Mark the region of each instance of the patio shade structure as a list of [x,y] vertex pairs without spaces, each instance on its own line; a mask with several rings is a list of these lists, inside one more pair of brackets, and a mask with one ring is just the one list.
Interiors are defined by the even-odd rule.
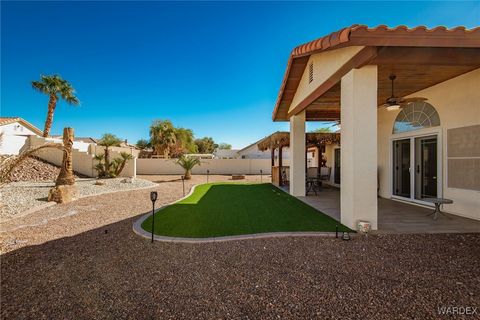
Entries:
[[[283,154],[283,147],[290,147],[290,132],[282,132],[278,131],[261,140],[257,145],[260,151],[271,150],[272,181],[276,185],[282,186],[284,182],[282,180]],[[319,133],[311,132],[305,134],[306,147],[305,150],[313,147],[317,149],[318,155],[318,162],[317,167],[320,171],[321,163],[322,146],[333,143],[340,144],[340,133]],[[275,151],[278,147],[278,166],[275,166]]]
[[[295,196],[306,196],[305,162],[306,130],[306,121],[340,121],[342,126],[341,138],[342,146],[340,165],[342,169],[341,182],[341,223],[355,229],[357,221],[369,221],[374,231],[378,226],[378,191],[379,161],[382,165],[383,178],[388,174],[390,164],[386,163],[390,146],[388,139],[392,135],[385,130],[395,114],[386,115],[381,108],[391,96],[409,99],[418,92],[427,92],[426,99],[435,104],[442,106],[446,114],[452,115],[452,109],[460,108],[470,110],[472,103],[464,102],[461,92],[469,92],[473,102],[479,100],[468,85],[475,85],[477,79],[467,80],[480,66],[480,27],[469,29],[464,27],[448,28],[441,26],[434,28],[420,26],[413,28],[402,26],[391,28],[383,25],[371,28],[364,25],[352,25],[296,47],[291,52],[272,116],[273,121],[290,121],[290,184],[289,193]],[[471,119],[462,119],[451,126],[474,124]],[[459,96],[446,106],[445,96]],[[391,76],[395,76],[395,92],[393,95]],[[437,89],[442,85],[446,87],[443,92]],[[384,179],[382,185],[392,184]],[[437,185],[443,182],[438,178]],[[390,196],[388,189],[385,196]]]

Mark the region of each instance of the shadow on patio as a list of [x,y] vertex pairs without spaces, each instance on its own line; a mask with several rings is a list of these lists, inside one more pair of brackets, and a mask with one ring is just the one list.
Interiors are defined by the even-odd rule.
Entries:
[[[433,212],[433,207],[432,209],[397,201],[382,198],[378,198],[378,208],[379,230],[375,233],[461,233],[480,232],[480,221],[470,219],[448,214],[447,217],[440,215],[437,220],[433,220],[432,216],[427,215]],[[311,194],[305,197],[298,197],[298,198],[322,212],[340,221],[341,214],[340,209],[340,193],[339,189],[331,187],[324,187],[317,195]],[[288,192],[288,187],[282,189]]]

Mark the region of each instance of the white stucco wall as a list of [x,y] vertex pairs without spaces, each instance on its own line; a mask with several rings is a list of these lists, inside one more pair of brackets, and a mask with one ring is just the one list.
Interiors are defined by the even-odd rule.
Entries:
[[[441,126],[437,128],[441,145],[442,184],[443,194],[438,195],[454,200],[454,204],[444,206],[444,210],[451,213],[480,220],[480,191],[447,188],[447,129],[462,127],[480,124],[480,68],[476,70],[415,93],[411,96],[419,96],[428,98],[428,103],[435,107],[440,117]],[[394,121],[399,111],[388,111],[381,107],[378,111],[378,162],[380,189],[380,196],[390,198],[392,194],[391,140]],[[423,131],[408,132],[409,136]]]
[[0,132],[4,132],[3,133],[2,141],[0,145],[0,154],[5,155],[18,155],[20,150],[24,145],[26,141],[30,135],[36,135],[34,132],[25,127],[21,124],[17,122],[6,124],[7,125],[0,126]]
[[[193,168],[192,173],[195,174],[206,174],[208,169],[210,174],[252,174],[259,175],[261,169],[264,174],[271,174],[271,159],[205,159],[201,161],[201,165]],[[156,175],[184,174],[184,169],[176,163],[176,159],[137,159],[137,174]]]
[[[81,142],[74,142],[73,149],[73,167],[74,171],[89,177],[96,177],[97,173],[94,167],[97,163],[94,159],[94,152],[101,153],[100,147],[94,148],[97,146]],[[57,149],[49,148],[40,151],[36,155],[40,158],[48,162],[58,166],[62,165],[63,155],[63,151]],[[60,139],[45,138],[36,136],[30,136],[23,150],[25,150],[43,145],[47,143],[53,143],[51,142],[62,144],[62,140]],[[128,160],[124,169],[120,175],[120,177],[136,177],[136,158]],[[120,156],[119,150],[112,150],[110,155],[112,160],[113,159]],[[76,147],[79,145],[83,148],[87,151],[80,150]]]
[[[334,50],[323,52],[317,54],[311,55],[304,71],[298,87],[290,107],[289,111],[293,109],[319,86],[339,69],[343,65],[362,49],[365,47],[361,46],[351,46]],[[309,84],[309,67],[312,62],[313,64],[313,81]]]

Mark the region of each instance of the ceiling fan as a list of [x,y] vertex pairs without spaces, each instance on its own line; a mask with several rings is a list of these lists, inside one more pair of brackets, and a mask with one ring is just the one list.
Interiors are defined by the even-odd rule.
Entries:
[[396,78],[396,75],[392,74],[388,77],[391,81],[391,96],[385,100],[387,102],[379,107],[384,107],[388,110],[391,111],[406,107],[408,104],[419,101],[424,101],[428,100],[427,98],[419,97],[406,98],[396,97],[394,94],[394,82]]

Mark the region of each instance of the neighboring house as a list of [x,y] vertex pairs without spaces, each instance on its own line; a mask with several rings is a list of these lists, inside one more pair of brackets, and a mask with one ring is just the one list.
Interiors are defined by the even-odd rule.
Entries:
[[237,159],[238,157],[238,149],[218,149],[214,151],[214,154],[215,158],[220,159]]
[[39,129],[30,123],[23,119],[19,117],[0,117],[0,131],[2,134],[0,146],[0,155],[18,155],[20,151],[25,144],[29,136],[33,135],[36,136],[41,136],[43,132]]
[[361,25],[354,25],[295,48],[291,54],[273,113],[273,121],[290,121],[290,194],[297,196],[305,196],[306,145],[305,121],[341,121],[341,145],[332,150],[334,160],[342,171],[339,177],[340,192],[341,222],[354,229],[360,220],[371,221],[373,229],[377,229],[378,217],[377,196],[427,206],[426,198],[444,197],[455,202],[445,207],[446,212],[480,220],[480,27],[468,30],[463,27],[448,29],[444,27],[429,29],[425,27],[409,28],[403,26],[391,29],[384,26],[373,28]]
[[[97,139],[90,137],[74,137],[74,141],[77,142],[82,142],[90,144],[95,144],[97,143]],[[64,137],[60,135],[55,135],[50,137],[57,139],[61,139]]]
[[247,146],[242,149],[238,150],[238,157],[242,159],[269,159],[271,156],[269,152],[267,151],[260,151],[257,145],[260,140],[259,140]]
[[[263,138],[241,149],[219,149],[214,152],[215,158],[222,159],[270,159],[272,154],[268,151],[261,151],[258,147],[258,143],[264,139]],[[289,152],[287,147],[283,151],[283,155],[284,159],[289,159]],[[279,157],[276,153],[275,158]]]

